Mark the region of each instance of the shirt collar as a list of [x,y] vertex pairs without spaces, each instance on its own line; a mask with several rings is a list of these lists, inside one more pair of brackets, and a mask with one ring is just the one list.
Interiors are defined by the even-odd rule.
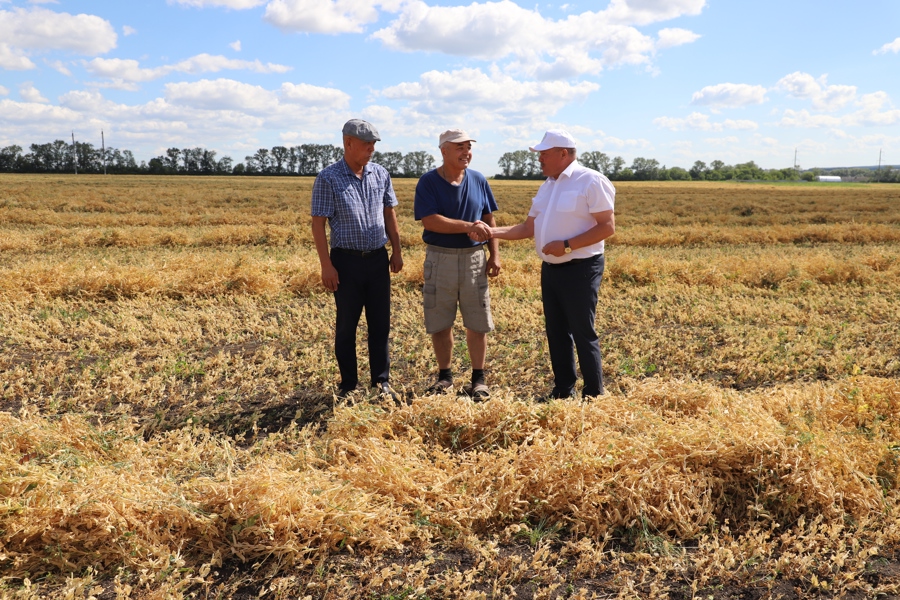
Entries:
[[[346,174],[353,177],[356,177],[356,175],[349,166],[346,160],[342,157],[340,161],[342,163],[342,167]],[[371,171],[371,161],[363,166],[362,177],[366,177]]]
[[567,178],[571,177],[574,171],[577,167],[577,160],[574,160],[564,169],[557,178],[557,181],[564,176]]

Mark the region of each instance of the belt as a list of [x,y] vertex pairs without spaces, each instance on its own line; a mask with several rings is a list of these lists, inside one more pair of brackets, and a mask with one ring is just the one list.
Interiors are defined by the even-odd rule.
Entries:
[[565,262],[559,263],[551,263],[544,261],[543,264],[549,267],[563,267],[569,265],[577,264],[597,259],[604,256],[601,254],[585,258],[577,258],[571,259]]
[[479,250],[483,250],[485,245],[484,243],[473,246],[460,248],[454,248],[438,246],[430,244],[426,245],[427,250],[429,250],[440,253],[449,254],[469,254]]
[[370,256],[385,249],[383,246],[382,247],[369,251],[364,251],[349,249],[334,247],[331,251],[359,257],[365,257]]

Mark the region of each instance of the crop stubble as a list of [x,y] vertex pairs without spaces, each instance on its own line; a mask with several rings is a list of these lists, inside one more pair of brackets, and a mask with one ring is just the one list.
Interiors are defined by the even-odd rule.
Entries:
[[[503,273],[491,285],[497,331],[490,336],[488,378],[496,397],[481,406],[451,398],[419,398],[435,367],[418,306],[423,249],[412,211],[413,181],[396,180],[406,267],[394,278],[393,379],[413,403],[393,409],[362,393],[355,404],[332,406],[336,369],[331,354],[332,300],[320,289],[308,218],[310,179],[0,176],[0,281],[3,460],[0,568],[10,594],[42,593],[21,583],[47,573],[73,574],[88,593],[88,580],[119,586],[141,595],[234,589],[243,578],[322,598],[413,591],[421,597],[456,597],[490,590],[605,593],[624,590],[639,597],[664,597],[727,583],[774,593],[788,585],[821,595],[890,592],[897,583],[864,577],[875,554],[889,555],[898,540],[897,503],[898,302],[900,195],[893,187],[688,184],[618,184],[617,234],[608,247],[608,265],[597,316],[611,395],[592,403],[531,404],[550,384],[542,327],[537,261],[529,241],[502,245]],[[523,219],[537,182],[494,182],[502,224]],[[455,565],[470,578],[457,581],[426,562],[437,552],[460,552],[473,563]],[[316,586],[317,571],[337,565],[330,592]],[[464,352],[457,352],[456,371],[466,373]],[[392,576],[365,576],[374,564]]]

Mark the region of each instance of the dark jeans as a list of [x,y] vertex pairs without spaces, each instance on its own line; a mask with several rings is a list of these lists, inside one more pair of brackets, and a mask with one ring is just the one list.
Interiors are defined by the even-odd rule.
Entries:
[[595,327],[595,318],[599,290],[605,265],[605,257],[601,255],[586,259],[559,264],[543,263],[541,273],[542,296],[546,332],[552,368],[555,380],[554,393],[560,396],[569,396],[574,394],[576,379],[575,349],[584,382],[583,396],[595,396],[603,393],[602,362],[598,336]]
[[390,291],[391,287],[388,252],[383,248],[362,257],[335,249],[330,252],[332,263],[338,273],[339,283],[337,290],[334,294],[336,306],[335,352],[341,378],[340,390],[352,390],[358,383],[356,344],[357,330],[363,308],[366,314],[368,349],[372,385],[389,380],[388,340],[390,329]]

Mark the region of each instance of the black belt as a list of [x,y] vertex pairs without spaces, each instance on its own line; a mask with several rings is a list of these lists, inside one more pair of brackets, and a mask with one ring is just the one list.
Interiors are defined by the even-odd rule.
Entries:
[[551,263],[544,261],[544,264],[550,267],[563,267],[563,266],[581,263],[588,261],[595,260],[603,256],[603,254],[599,254],[586,258],[577,258],[571,259],[565,262],[559,263]]
[[344,254],[360,257],[366,257],[372,255],[385,249],[384,247],[369,251],[363,251],[334,247],[332,251]]

